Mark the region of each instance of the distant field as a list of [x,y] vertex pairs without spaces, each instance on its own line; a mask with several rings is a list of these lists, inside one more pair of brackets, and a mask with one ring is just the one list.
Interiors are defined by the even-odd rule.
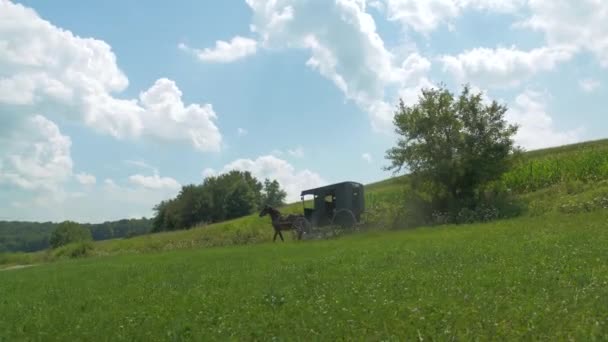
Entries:
[[608,210],[579,214],[559,214],[534,218],[528,217],[486,224],[421,229],[397,232],[369,233],[328,241],[231,247],[66,261],[29,268],[0,272],[0,340],[96,340],[100,339],[134,341],[171,340],[269,340],[273,339],[326,340],[430,340],[606,340],[608,336]]

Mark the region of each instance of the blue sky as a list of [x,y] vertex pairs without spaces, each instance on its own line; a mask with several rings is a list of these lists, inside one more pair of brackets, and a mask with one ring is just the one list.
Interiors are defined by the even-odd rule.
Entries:
[[139,1],[67,2],[0,0],[0,219],[98,221],[151,215],[153,205],[176,194],[181,185],[201,182],[204,176],[235,169],[250,170],[259,178],[275,178],[286,188],[292,201],[305,188],[346,180],[366,183],[386,178],[384,153],[395,141],[390,117],[399,97],[413,104],[421,88],[443,83],[456,91],[465,82],[509,107],[508,119],[522,125],[516,142],[530,149],[606,137],[607,124],[605,107],[608,55],[608,3],[591,0],[373,0],[281,0],[146,2],[145,6]]

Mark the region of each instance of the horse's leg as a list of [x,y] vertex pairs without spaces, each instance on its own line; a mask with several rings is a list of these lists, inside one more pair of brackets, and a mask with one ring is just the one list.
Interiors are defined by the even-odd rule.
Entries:
[[279,229],[278,233],[282,241],[284,242],[284,239],[282,234],[280,230]]
[[275,233],[273,238],[273,242],[275,242],[278,234],[279,234],[279,231],[277,230],[275,230]]

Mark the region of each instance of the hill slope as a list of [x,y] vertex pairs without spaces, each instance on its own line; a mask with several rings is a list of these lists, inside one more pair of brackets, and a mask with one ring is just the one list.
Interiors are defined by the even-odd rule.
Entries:
[[[526,215],[537,215],[558,212],[574,212],[589,211],[608,206],[608,139],[527,152],[517,166],[503,178],[507,187],[517,194],[527,207]],[[188,230],[151,234],[127,239],[116,239],[96,242],[86,254],[95,256],[151,252],[193,248],[233,245],[244,245],[261,243],[271,241],[273,232],[268,217],[260,218],[255,214],[246,217],[207,226],[198,227]],[[392,178],[366,186],[367,207],[371,213],[378,204],[399,203],[404,176]],[[10,264],[33,263],[56,259],[58,255],[69,255],[70,251],[59,250],[54,253],[47,252],[6,254],[0,254],[0,264]],[[285,213],[302,213],[302,203],[293,203],[281,209]],[[378,229],[384,222],[376,222],[387,214],[381,211],[380,214],[368,217],[369,225]],[[285,238],[290,239],[290,233]]]
[[247,247],[231,247],[66,261],[30,268],[0,272],[0,293],[6,294],[0,302],[0,340],[42,339],[47,340],[93,340],[103,336],[116,340],[268,340],[272,339],[331,340],[345,339],[400,340],[428,339],[451,340],[495,339],[518,340],[591,340],[608,338],[608,291],[607,210],[592,213],[552,215],[548,217],[527,217],[488,224],[467,225],[384,233],[366,233],[337,240],[292,244],[263,244]]

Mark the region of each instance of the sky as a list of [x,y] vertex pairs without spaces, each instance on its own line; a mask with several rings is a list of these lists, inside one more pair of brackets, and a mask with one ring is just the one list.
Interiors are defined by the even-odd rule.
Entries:
[[277,179],[288,194],[288,201],[295,201],[304,189],[347,180],[368,183],[390,177],[384,153],[398,141],[391,121],[398,100],[414,105],[422,88],[444,85],[457,93],[465,83],[509,108],[506,119],[521,126],[515,141],[527,150],[607,137],[606,97],[608,58],[608,0],[290,0],[162,1],[110,0],[93,2],[0,0],[0,220],[16,220],[96,222],[153,215],[154,205],[177,194],[182,185],[201,183],[204,178],[234,169],[247,170],[260,179]]

